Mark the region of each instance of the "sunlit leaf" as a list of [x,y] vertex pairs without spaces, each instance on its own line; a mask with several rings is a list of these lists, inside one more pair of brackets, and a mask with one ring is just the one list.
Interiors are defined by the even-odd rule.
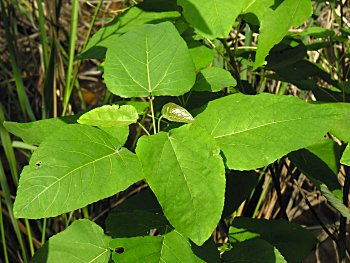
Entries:
[[236,86],[237,82],[236,81],[232,76],[230,72],[224,69],[216,67],[212,67],[201,70],[198,74],[196,82],[193,88],[194,91],[204,91],[217,92],[226,87],[232,87]]
[[170,103],[165,104],[162,109],[162,113],[163,117],[171,121],[178,122],[186,123],[190,123],[194,122],[194,119],[190,113],[184,108],[174,103],[170,102]]

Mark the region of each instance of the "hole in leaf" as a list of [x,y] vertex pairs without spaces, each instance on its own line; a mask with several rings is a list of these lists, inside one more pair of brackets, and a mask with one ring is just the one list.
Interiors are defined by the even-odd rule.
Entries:
[[124,252],[124,248],[122,247],[117,247],[116,249],[115,247],[115,252],[119,254],[122,254]]
[[41,160],[40,162],[39,160],[37,163],[36,161],[36,166],[40,167],[42,164]]

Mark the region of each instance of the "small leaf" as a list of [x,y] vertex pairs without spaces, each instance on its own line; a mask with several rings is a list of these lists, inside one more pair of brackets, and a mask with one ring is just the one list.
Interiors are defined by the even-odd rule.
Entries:
[[72,124],[61,128],[43,141],[31,157],[29,165],[24,168],[21,175],[14,208],[15,217],[36,218],[51,217],[83,207],[91,203],[118,193],[143,178],[141,166],[137,156],[121,146],[118,140],[101,130],[89,126]]
[[205,37],[210,39],[221,38],[225,38],[229,33],[237,17],[240,13],[246,0],[227,1],[211,0],[213,1],[191,0],[177,0],[178,4],[183,7],[183,14],[186,20],[194,27],[197,32]]
[[133,262],[154,263],[162,262],[185,263],[192,263],[206,262],[202,260],[192,251],[190,241],[175,230],[163,236],[151,236],[128,238],[118,238],[110,241],[110,249],[115,250],[116,248],[123,249],[123,253],[113,253],[112,255],[114,262],[127,263]]
[[215,67],[212,67],[204,69],[198,73],[196,82],[193,88],[194,91],[204,91],[217,92],[221,91],[222,88],[228,87],[232,87],[236,86],[237,82],[236,81],[232,76],[230,72],[221,68]]
[[190,113],[184,108],[174,103],[170,102],[170,103],[165,104],[162,109],[162,113],[163,117],[171,121],[178,122],[186,123],[190,123],[194,122],[194,119]]
[[188,124],[167,133],[162,132],[151,136],[144,136],[140,138],[137,145],[136,152],[142,164],[146,179],[148,183],[161,205],[165,215],[173,227],[181,233],[185,235],[198,245],[202,245],[210,236],[218,222],[221,216],[224,202],[225,180],[225,169],[220,154],[220,150],[215,141],[205,130],[194,124]]
[[258,237],[268,242],[277,248],[289,263],[299,263],[311,250],[316,244],[317,240],[312,233],[294,223],[282,220],[275,220],[255,219],[240,217],[236,217],[233,222],[230,228],[229,233],[230,242],[232,243],[245,241],[253,238]]
[[20,138],[25,142],[29,144],[39,145],[42,141],[60,128],[72,123],[76,123],[77,120],[80,115],[73,115],[75,116],[70,116],[58,118],[53,118],[47,119],[31,122],[26,123],[8,122],[3,123],[4,127],[11,133]]
[[75,221],[66,229],[62,232],[50,238],[48,242],[40,249],[35,254],[31,262],[34,263],[40,263],[45,262],[49,263],[74,262],[108,263],[109,261],[111,252],[109,246],[110,237],[104,235],[102,227],[101,228],[93,222],[85,219]]
[[114,44],[112,49],[108,49],[105,62],[105,70],[104,79],[109,90],[113,93],[122,97],[140,97],[169,95],[176,96],[181,95],[190,90],[194,83],[195,79],[195,69],[185,41],[180,36],[175,27],[169,21],[155,25],[144,25],[130,31],[119,38]]
[[350,146],[348,145],[343,153],[342,157],[341,158],[340,162],[344,165],[350,166]]
[[123,126],[121,127],[98,127],[102,130],[115,138],[119,141],[120,146],[124,146],[128,138],[129,134],[129,127],[127,126]]
[[[257,238],[252,238],[254,239],[247,240],[233,245],[233,248],[222,255],[223,262],[232,263],[239,263],[243,262],[248,263],[287,263],[287,262],[278,250],[278,249],[273,246],[267,242],[261,239]],[[252,254],[252,248],[255,251]]]
[[89,41],[85,49],[78,57],[80,59],[104,59],[106,51],[109,47],[114,48],[114,44],[118,39],[121,35],[141,25],[146,24],[151,24],[169,20],[174,20],[179,17],[180,17],[180,13],[175,11],[165,12],[147,12],[135,6],[121,14],[116,16],[111,22],[103,27],[94,34]]
[[189,44],[188,42],[189,50],[189,51],[195,65],[196,69],[201,69],[207,66],[214,60],[215,56],[215,54],[213,50],[199,42],[190,42]]
[[128,126],[129,124],[136,123],[138,118],[138,114],[136,110],[133,106],[129,105],[124,105],[120,107],[117,105],[105,105],[94,109],[84,114],[78,119],[78,123],[92,126],[107,127],[119,127]]

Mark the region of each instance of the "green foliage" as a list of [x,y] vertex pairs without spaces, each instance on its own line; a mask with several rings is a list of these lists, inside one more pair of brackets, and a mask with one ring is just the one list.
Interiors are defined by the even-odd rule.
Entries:
[[[310,232],[294,223],[282,220],[268,220],[239,217],[240,213],[256,216],[255,212],[260,206],[257,196],[266,180],[264,172],[273,167],[272,163],[286,157],[310,180],[341,216],[350,217],[337,176],[342,164],[350,167],[350,151],[348,146],[343,153],[344,142],[350,142],[350,107],[347,101],[348,83],[341,80],[340,73],[326,70],[308,60],[309,51],[317,49],[305,43],[307,37],[324,39],[323,45],[328,47],[326,40],[344,42],[334,31],[317,27],[309,27],[301,33],[288,33],[289,29],[303,24],[312,14],[312,2],[308,0],[238,0],[234,1],[170,0],[146,0],[136,6],[129,6],[110,23],[96,32],[80,55],[79,59],[96,58],[104,60],[102,71],[108,91],[102,105],[82,114],[27,123],[5,122],[4,128],[27,143],[38,145],[21,173],[13,214],[18,218],[47,218],[64,214],[67,226],[77,209],[82,209],[85,218],[89,217],[88,205],[115,195],[118,200],[115,205],[105,199],[108,206],[95,220],[106,214],[106,236],[100,227],[88,220],[78,220],[61,233],[54,236],[34,255],[33,262],[185,262],[241,262],[292,263],[301,262],[315,245],[317,240]],[[282,85],[272,92],[281,94],[264,93],[266,80],[273,80]],[[287,93],[287,82],[297,86],[299,97],[282,95]],[[238,38],[245,27],[244,48],[238,49]],[[257,47],[252,45],[253,32],[259,32]],[[306,97],[322,102],[332,101],[337,103],[313,103],[304,101]],[[320,80],[330,86],[326,89],[319,86]],[[221,256],[216,246],[219,242],[222,252]],[[211,238],[214,230],[216,243]],[[68,103],[65,99],[64,113]],[[229,34],[234,26],[234,34]]]
[[136,28],[123,35],[114,44],[113,49],[109,49],[106,54],[104,79],[110,91],[122,97],[139,97],[169,95],[181,95],[190,90],[195,80],[195,69],[186,44],[177,32],[176,28],[169,22],[165,22],[155,25],[144,25]]
[[109,248],[109,244],[110,238],[103,233],[103,229],[94,223],[88,220],[83,219],[76,221],[63,232],[51,237],[47,243],[35,254],[35,256],[31,262],[36,263],[48,262],[49,263],[57,263],[62,262],[62,260],[69,262],[80,262],[103,263],[108,263],[111,252]]

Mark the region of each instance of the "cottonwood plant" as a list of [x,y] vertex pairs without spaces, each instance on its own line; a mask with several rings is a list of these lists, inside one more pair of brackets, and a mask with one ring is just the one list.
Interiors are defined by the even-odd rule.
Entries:
[[[82,208],[128,189],[143,188],[108,213],[104,230],[92,220],[84,219],[76,220],[62,232],[52,237],[34,254],[33,262],[108,262],[112,259],[117,262],[301,262],[318,241],[309,231],[287,220],[268,220],[235,216],[238,207],[256,185],[256,171],[266,169],[270,164],[287,155],[305,173],[343,218],[349,217],[341,186],[332,187],[341,164],[350,166],[350,149],[346,148],[342,156],[336,157],[328,146],[336,144],[333,139],[344,146],[349,140],[350,106],[346,101],[349,90],[345,54],[340,54],[341,67],[331,74],[307,59],[308,53],[316,48],[304,42],[306,35],[319,39],[318,49],[334,44],[345,46],[349,30],[334,31],[312,26],[298,31],[288,31],[292,27],[306,26],[314,11],[311,0],[237,0],[233,1],[167,0],[149,0],[129,7],[112,21],[95,33],[78,59],[99,59],[103,61],[103,77],[108,91],[122,99],[113,104],[100,106],[82,114],[26,123],[4,122],[5,128],[28,144],[37,146],[21,174],[14,209],[14,217],[32,219],[53,217]],[[262,85],[267,78],[293,84],[302,90],[311,92],[314,103],[295,96],[256,92],[254,85]],[[331,170],[325,179],[312,172],[298,158],[298,152],[311,147],[317,150],[309,151]],[[212,234],[220,223],[228,226],[220,243]],[[246,29],[247,46],[239,50],[237,40],[239,31]],[[341,259],[345,258],[344,243],[339,237],[338,244]],[[253,47],[248,38],[258,33],[257,46]],[[248,77],[255,74],[261,83],[250,83]],[[334,170],[327,160],[337,160]],[[320,77],[325,85],[321,87],[315,77]],[[241,196],[231,197],[234,192],[241,192]]]

